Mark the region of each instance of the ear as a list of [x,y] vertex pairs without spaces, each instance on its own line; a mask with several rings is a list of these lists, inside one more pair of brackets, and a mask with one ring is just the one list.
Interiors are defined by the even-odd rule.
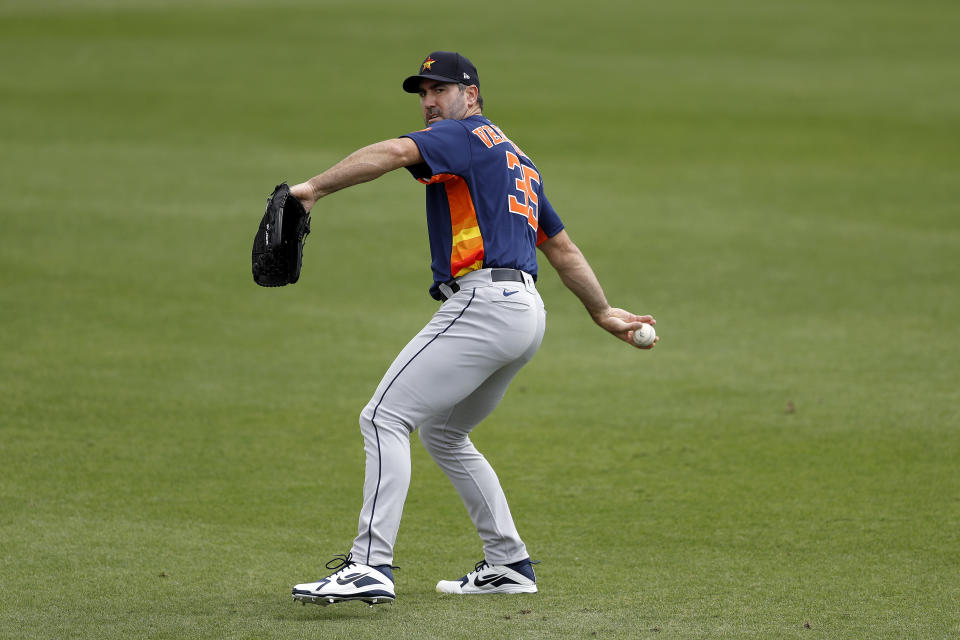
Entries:
[[474,107],[477,103],[479,94],[479,88],[475,85],[470,85],[465,88],[465,90],[467,107],[470,108]]

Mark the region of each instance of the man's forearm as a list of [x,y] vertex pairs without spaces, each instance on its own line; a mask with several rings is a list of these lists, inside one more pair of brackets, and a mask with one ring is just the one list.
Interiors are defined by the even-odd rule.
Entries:
[[567,288],[579,299],[589,313],[596,319],[611,308],[596,275],[578,247],[570,240],[564,230],[558,236],[544,242],[541,248]]
[[591,316],[597,317],[610,307],[603,290],[594,272],[578,249],[576,256],[570,256],[570,260],[557,270],[563,283],[582,303]]
[[410,161],[409,149],[399,140],[385,140],[357,150],[329,169],[307,181],[315,200],[350,186],[373,180],[393,170],[407,165]]

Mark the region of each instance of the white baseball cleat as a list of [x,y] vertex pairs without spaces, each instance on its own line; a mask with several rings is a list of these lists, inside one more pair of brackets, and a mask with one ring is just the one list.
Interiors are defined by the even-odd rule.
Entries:
[[537,593],[536,579],[531,562],[529,558],[523,561],[506,565],[488,565],[485,560],[477,563],[474,570],[457,580],[443,580],[438,583],[436,589],[439,593],[460,594]]
[[353,562],[351,554],[339,555],[325,565],[335,572],[318,582],[299,584],[293,587],[292,592],[293,599],[305,604],[309,602],[323,606],[346,601],[361,601],[371,605],[385,603],[392,603],[395,599],[394,583],[391,566],[387,565],[376,567]]

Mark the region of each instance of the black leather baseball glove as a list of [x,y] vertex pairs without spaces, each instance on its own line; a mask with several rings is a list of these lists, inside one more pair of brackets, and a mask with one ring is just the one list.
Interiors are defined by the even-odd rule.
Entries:
[[267,206],[254,240],[252,252],[252,266],[253,278],[258,285],[269,287],[283,286],[297,282],[301,271],[303,246],[305,237],[310,233],[310,216],[296,197],[291,195],[289,186],[284,182],[277,186],[267,201]]

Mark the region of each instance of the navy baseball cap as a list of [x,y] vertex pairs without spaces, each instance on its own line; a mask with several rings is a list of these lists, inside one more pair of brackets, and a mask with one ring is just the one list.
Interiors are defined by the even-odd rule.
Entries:
[[409,93],[418,93],[420,89],[420,82],[423,78],[453,83],[462,83],[466,85],[475,85],[479,87],[479,80],[476,68],[468,59],[455,52],[436,51],[429,54],[420,65],[419,74],[406,78],[403,83],[403,89]]

